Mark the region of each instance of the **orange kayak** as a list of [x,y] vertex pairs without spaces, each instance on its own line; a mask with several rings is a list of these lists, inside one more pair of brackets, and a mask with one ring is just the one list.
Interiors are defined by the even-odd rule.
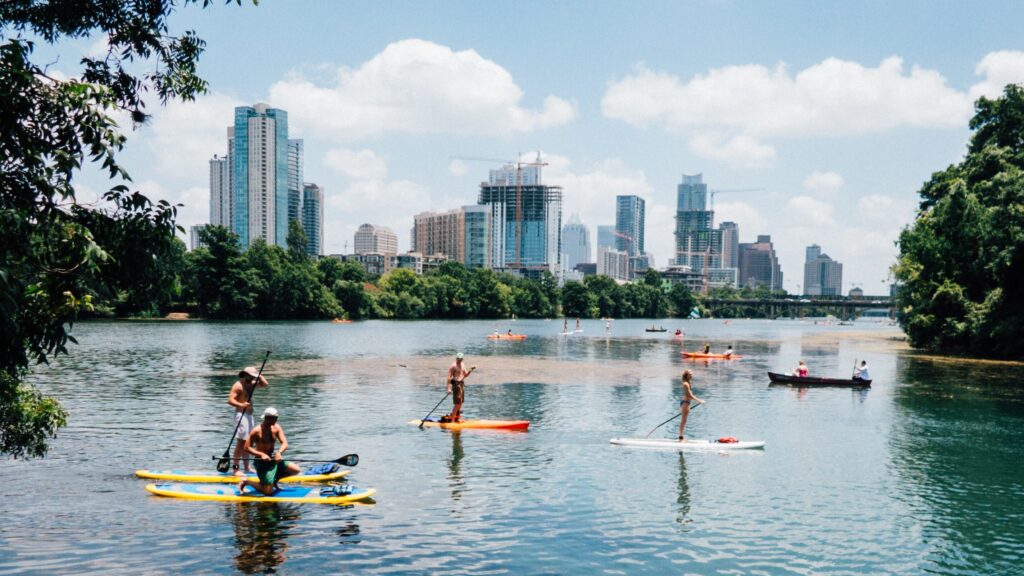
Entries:
[[487,336],[488,339],[498,339],[519,340],[526,339],[528,335],[522,334],[514,334],[510,335],[506,334],[492,334]]
[[735,359],[742,358],[742,355],[733,354],[728,356],[724,354],[707,353],[699,352],[682,352],[682,356],[689,358],[702,359]]
[[[464,420],[460,422],[446,423],[439,422],[435,420],[426,420],[423,424],[424,426],[437,427],[451,430],[474,429],[486,429],[517,430],[524,431],[528,429],[530,422],[525,420]],[[409,424],[419,425],[422,420],[411,420]]]

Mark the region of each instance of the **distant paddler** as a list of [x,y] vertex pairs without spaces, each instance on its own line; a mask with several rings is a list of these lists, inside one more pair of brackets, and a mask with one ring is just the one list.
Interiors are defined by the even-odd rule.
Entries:
[[[252,366],[245,368],[238,373],[238,379],[232,386],[229,393],[228,404],[235,408],[235,417],[233,422],[237,429],[235,437],[236,442],[232,465],[235,476],[243,476],[253,472],[250,461],[244,448],[244,444],[255,425],[251,400],[253,392],[256,387],[265,387],[269,385],[267,379],[259,373],[256,367]],[[243,460],[242,470],[239,469],[239,459]]]
[[691,407],[691,402],[696,402],[703,405],[704,401],[696,397],[693,393],[691,385],[692,375],[691,370],[683,370],[681,377],[682,399],[680,403],[681,418],[679,426],[678,441],[685,441],[685,428]]
[[[249,480],[245,478],[241,479],[237,487],[240,495],[244,492],[245,486],[251,486],[266,496],[274,494],[278,489],[277,483],[284,478],[298,474],[301,470],[298,465],[283,460],[283,453],[288,449],[288,443],[283,429],[278,423],[278,412],[274,407],[269,407],[264,411],[261,425],[254,428],[245,441],[244,446],[247,453],[257,457],[255,464],[258,481]],[[280,447],[275,451],[275,443],[280,441]]]

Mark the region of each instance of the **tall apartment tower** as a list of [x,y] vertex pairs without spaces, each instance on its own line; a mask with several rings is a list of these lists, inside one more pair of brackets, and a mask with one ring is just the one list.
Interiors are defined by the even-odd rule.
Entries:
[[842,264],[831,259],[828,255],[821,252],[820,246],[812,245],[806,248],[806,259],[804,267],[804,288],[803,293],[807,295],[828,296],[842,295]]
[[721,266],[724,268],[738,269],[739,257],[739,237],[738,224],[734,222],[722,222],[719,227],[721,235]]
[[566,259],[565,265],[568,270],[573,270],[577,264],[593,262],[593,256],[591,251],[589,231],[578,215],[574,214],[563,228],[562,237],[563,253]]
[[499,170],[491,170],[488,182],[481,183],[478,204],[489,208],[491,227],[491,268],[515,271],[525,275],[533,275],[545,270],[557,275],[560,269],[561,237],[562,187],[542,185],[540,165],[522,165],[517,166],[507,165]]
[[[304,222],[302,204],[304,196],[303,168],[304,144],[303,139],[288,139],[288,221],[298,220],[300,224]],[[309,234],[308,228],[305,233]]]
[[262,103],[235,108],[232,144],[230,152],[233,205],[232,215],[234,232],[238,235],[242,246],[248,247],[259,237],[269,244],[286,245],[289,211],[289,149],[287,112]]
[[782,290],[783,277],[781,268],[769,235],[758,235],[756,243],[739,243],[739,285],[752,287],[759,286],[767,287],[772,290]]
[[232,198],[230,184],[230,165],[227,157],[219,157],[215,155],[209,162],[210,175],[209,179],[210,185],[210,205],[209,224],[232,228]]
[[307,254],[317,257],[323,255],[323,189],[315,183],[303,183],[301,224],[307,237]]
[[642,256],[645,252],[644,238],[645,224],[645,200],[635,195],[618,195],[616,199],[616,222],[615,227],[616,249],[625,252],[631,257]]
[[354,249],[356,254],[368,254],[372,253],[381,254],[397,254],[398,250],[398,243],[396,234],[388,228],[376,226],[366,223],[359,227],[354,236]]
[[412,233],[412,251],[427,255],[442,254],[450,259],[462,262],[468,269],[486,267],[489,263],[489,212],[486,206],[472,205],[442,213],[434,212],[426,212],[415,215]]
[[722,231],[713,229],[713,212],[707,209],[708,187],[702,180],[702,174],[684,175],[682,183],[677,186],[677,205],[675,238],[676,248],[676,264],[690,267],[693,271],[702,273],[711,268],[721,268],[722,251],[721,242]]

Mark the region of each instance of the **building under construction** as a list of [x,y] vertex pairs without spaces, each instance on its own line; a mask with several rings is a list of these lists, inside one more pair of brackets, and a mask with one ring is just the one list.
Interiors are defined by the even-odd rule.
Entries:
[[490,207],[491,268],[530,277],[536,277],[544,270],[558,276],[560,269],[562,200],[562,188],[558,186],[547,186],[540,183],[540,166],[528,165],[509,165],[500,170],[492,170],[489,181],[481,184],[478,204]]

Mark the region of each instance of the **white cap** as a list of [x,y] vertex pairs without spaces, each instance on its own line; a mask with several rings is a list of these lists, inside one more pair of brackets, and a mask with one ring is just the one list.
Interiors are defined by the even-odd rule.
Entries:
[[268,417],[274,417],[274,418],[278,417],[278,412],[275,408],[271,407],[267,407],[263,413],[263,417],[264,419]]

